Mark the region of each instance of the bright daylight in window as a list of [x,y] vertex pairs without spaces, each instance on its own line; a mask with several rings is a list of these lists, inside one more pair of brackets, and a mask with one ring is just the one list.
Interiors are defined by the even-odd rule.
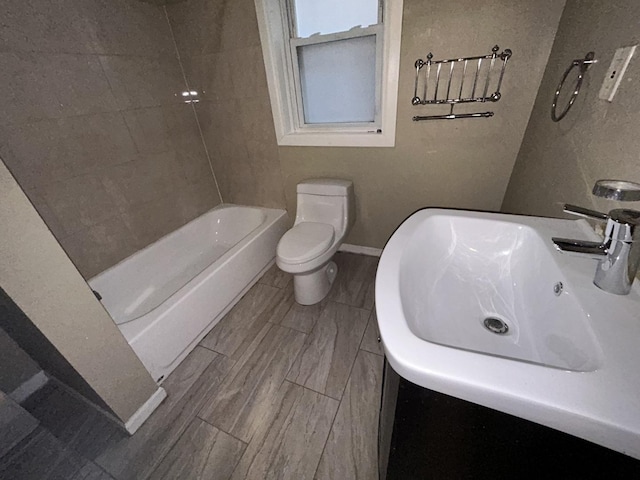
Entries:
[[394,146],[395,134],[402,0],[270,0],[255,0],[276,132],[279,145],[352,146]]

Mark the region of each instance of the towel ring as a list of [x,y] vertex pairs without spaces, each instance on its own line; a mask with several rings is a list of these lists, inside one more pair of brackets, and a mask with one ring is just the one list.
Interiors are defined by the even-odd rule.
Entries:
[[[564,118],[574,103],[580,91],[584,76],[587,70],[590,65],[597,62],[594,58],[594,52],[588,52],[583,59],[578,59],[574,60],[565,72],[555,92],[554,98],[551,111],[551,117],[554,122],[558,122]],[[574,67],[579,67],[580,71],[572,94],[566,106],[559,115],[556,113],[557,103],[560,93],[569,74]]]

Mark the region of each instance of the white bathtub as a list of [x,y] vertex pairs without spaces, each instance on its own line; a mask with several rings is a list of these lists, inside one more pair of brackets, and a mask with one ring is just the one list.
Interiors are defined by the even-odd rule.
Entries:
[[226,204],[213,209],[91,279],[88,284],[102,296],[102,302],[133,349],[158,383],[165,378],[274,262],[277,243],[287,228],[287,216],[284,210],[237,206]]

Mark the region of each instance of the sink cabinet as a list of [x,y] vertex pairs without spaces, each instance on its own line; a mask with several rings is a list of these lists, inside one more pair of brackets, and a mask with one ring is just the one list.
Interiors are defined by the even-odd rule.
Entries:
[[621,479],[640,478],[640,461],[628,456],[568,434],[533,422],[418,386],[400,377],[385,359],[385,364],[379,434],[379,460],[380,480],[471,479]]

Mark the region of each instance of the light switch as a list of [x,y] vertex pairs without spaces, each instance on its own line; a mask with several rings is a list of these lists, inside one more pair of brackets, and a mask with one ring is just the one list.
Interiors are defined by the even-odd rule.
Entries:
[[623,47],[617,49],[612,60],[599,93],[599,98],[611,102],[613,99],[623,77],[629,63],[636,49],[636,45],[633,46]]

